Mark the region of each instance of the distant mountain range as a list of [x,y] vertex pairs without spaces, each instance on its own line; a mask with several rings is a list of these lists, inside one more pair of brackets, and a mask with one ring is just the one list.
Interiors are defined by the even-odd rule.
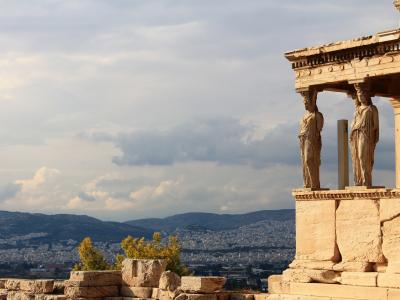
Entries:
[[88,236],[92,237],[94,241],[115,242],[119,242],[128,235],[150,238],[154,231],[159,231],[170,233],[180,229],[184,229],[196,231],[203,230],[208,230],[219,231],[239,228],[239,227],[265,220],[273,220],[277,221],[294,220],[294,210],[289,209],[285,210],[266,210],[243,214],[223,214],[201,213],[190,213],[180,214],[165,218],[152,218],[128,221],[123,223],[115,222],[107,222],[83,215],[58,214],[51,215],[0,211],[0,239],[11,239],[16,236],[20,240],[26,239],[35,239],[39,241],[51,242],[70,239],[79,241]]
[[210,230],[217,231],[234,229],[264,220],[273,220],[277,221],[294,220],[295,216],[295,211],[292,209],[285,209],[281,210],[265,210],[242,214],[224,214],[202,213],[192,213],[178,214],[170,217],[162,218],[152,218],[135,220],[124,222],[127,224],[134,226],[146,228],[156,231],[164,231],[170,233],[178,229],[199,230]]
[[0,239],[8,239],[17,236],[23,236],[35,233],[45,233],[41,236],[39,235],[35,239],[46,241],[56,241],[72,239],[78,241],[88,236],[92,237],[95,241],[119,242],[128,235],[138,236],[151,237],[153,230],[133,226],[125,223],[111,222],[106,222],[84,215],[59,214],[53,215],[37,214],[0,211]]

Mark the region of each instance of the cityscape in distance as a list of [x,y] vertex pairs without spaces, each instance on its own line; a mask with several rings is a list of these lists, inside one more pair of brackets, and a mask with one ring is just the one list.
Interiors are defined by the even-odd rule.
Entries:
[[255,289],[265,289],[265,280],[269,275],[282,271],[294,257],[295,249],[295,217],[294,210],[266,210],[243,214],[186,213],[162,219],[145,219],[128,221],[123,223],[103,221],[83,215],[48,215],[0,211],[0,277],[59,278],[67,278],[72,267],[79,259],[77,248],[80,241],[87,236],[92,237],[96,247],[102,251],[110,262],[121,252],[120,241],[127,236],[151,238],[152,232],[159,231],[165,239],[170,235],[177,235],[182,247],[181,260],[195,275],[219,275],[228,277],[227,286],[233,288],[251,287]]

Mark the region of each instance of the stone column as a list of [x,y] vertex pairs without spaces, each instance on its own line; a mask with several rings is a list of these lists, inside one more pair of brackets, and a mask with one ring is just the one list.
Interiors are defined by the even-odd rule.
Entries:
[[349,186],[349,172],[348,149],[348,120],[338,120],[337,123],[338,150],[338,189],[345,189],[346,186]]
[[391,102],[392,106],[394,110],[395,126],[395,152],[396,172],[396,188],[400,188],[400,98],[398,99],[392,99]]

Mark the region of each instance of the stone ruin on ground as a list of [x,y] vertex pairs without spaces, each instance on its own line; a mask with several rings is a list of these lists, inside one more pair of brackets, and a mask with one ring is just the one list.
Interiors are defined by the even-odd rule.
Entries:
[[50,280],[1,279],[0,280],[0,300],[127,300],[251,300],[265,300],[268,294],[246,294],[234,292],[224,291],[223,287],[226,281],[225,277],[207,277],[185,276],[181,277],[170,271],[166,271],[166,262],[162,260],[144,260],[124,259],[122,271],[72,271],[69,280],[62,281]]

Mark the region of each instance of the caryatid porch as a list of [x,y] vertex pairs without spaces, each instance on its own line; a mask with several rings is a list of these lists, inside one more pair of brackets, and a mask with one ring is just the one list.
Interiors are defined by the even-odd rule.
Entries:
[[[301,122],[300,139],[303,162],[303,173],[306,188],[294,190],[293,195],[296,202],[296,255],[294,260],[281,276],[270,276],[269,281],[269,291],[272,295],[271,299],[372,299],[400,299],[400,53],[400,28],[357,39],[297,50],[286,53],[286,57],[292,64],[295,75],[295,88],[304,98],[306,113]],[[368,187],[361,186],[331,190],[319,190],[319,171],[314,168],[319,162],[320,141],[323,136],[323,112],[319,112],[315,104],[316,92],[328,91],[345,93],[354,99],[356,113],[369,110],[372,123],[375,114],[373,106],[367,98],[375,96],[388,98],[394,109],[395,120],[396,168],[396,188],[373,188],[371,182]],[[378,138],[373,142],[366,143],[366,147],[374,148]],[[373,153],[366,158],[373,161]],[[370,125],[376,132],[379,127]],[[394,4],[400,8],[400,0]],[[309,187],[309,183],[318,185]],[[329,112],[324,117],[329,119]]]
[[300,93],[315,90],[319,92],[328,91],[345,93],[351,97],[356,94],[355,85],[363,83],[371,97],[377,96],[388,98],[394,108],[395,124],[396,166],[396,188],[400,188],[400,29],[397,29],[362,38],[292,51],[285,54],[286,58],[292,63],[292,67],[295,73],[295,90]]

